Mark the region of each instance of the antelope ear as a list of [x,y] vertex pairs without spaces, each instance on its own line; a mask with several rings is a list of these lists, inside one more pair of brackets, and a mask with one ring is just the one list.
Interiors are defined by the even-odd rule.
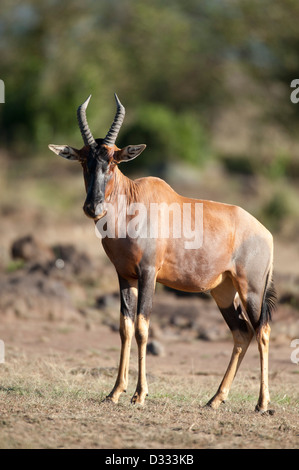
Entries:
[[131,145],[127,146],[120,150],[115,151],[114,153],[114,157],[113,157],[115,162],[118,163],[131,160],[139,156],[146,147],[146,145],[145,144],[142,144],[134,146]]
[[50,150],[54,152],[56,154],[64,158],[71,160],[81,160],[79,150],[78,150],[67,145],[57,145],[49,144],[48,146]]

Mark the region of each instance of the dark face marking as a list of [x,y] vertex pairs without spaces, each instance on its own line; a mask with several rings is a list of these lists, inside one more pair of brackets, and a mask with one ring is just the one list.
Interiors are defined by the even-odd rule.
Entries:
[[94,150],[91,149],[83,166],[86,189],[87,194],[83,209],[87,216],[95,219],[103,214],[104,210],[105,192],[108,181],[112,178],[111,164],[109,161],[109,157],[106,148],[99,147]]

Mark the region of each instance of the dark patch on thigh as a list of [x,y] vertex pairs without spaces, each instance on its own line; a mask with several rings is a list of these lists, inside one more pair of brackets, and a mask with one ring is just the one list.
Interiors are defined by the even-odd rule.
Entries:
[[225,308],[220,308],[221,314],[222,312],[223,317],[232,332],[233,331],[238,330],[246,333],[248,332],[248,328],[247,323],[242,317],[241,319],[242,311],[240,304],[236,309],[234,305],[229,306],[231,307]]

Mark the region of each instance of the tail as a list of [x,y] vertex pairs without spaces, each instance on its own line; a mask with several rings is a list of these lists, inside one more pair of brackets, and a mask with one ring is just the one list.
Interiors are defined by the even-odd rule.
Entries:
[[272,319],[272,312],[276,309],[277,305],[277,295],[273,280],[270,276],[270,270],[267,275],[264,292],[263,296],[261,314],[259,322],[260,327],[269,323]]

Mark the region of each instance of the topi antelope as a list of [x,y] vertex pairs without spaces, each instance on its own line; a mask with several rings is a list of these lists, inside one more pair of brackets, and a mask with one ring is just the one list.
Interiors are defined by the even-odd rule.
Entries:
[[[82,165],[87,196],[83,208],[86,215],[96,223],[105,217],[115,228],[113,236],[102,237],[103,248],[117,270],[120,290],[120,326],[121,348],[119,368],[115,384],[107,399],[117,404],[120,395],[127,390],[130,349],[134,330],[138,348],[138,378],[136,390],[132,398],[133,403],[143,404],[148,392],[146,376],[146,350],[150,317],[156,281],[176,289],[191,292],[210,291],[232,333],[234,344],[231,359],[218,390],[207,404],[215,410],[227,397],[234,378],[253,336],[256,336],[260,357],[261,372],[260,391],[256,411],[266,412],[270,398],[268,388],[268,350],[270,331],[269,321],[276,302],[275,290],[272,283],[273,241],[271,234],[252,216],[240,207],[216,202],[186,198],[178,194],[162,179],[151,177],[140,178],[134,181],[123,175],[118,166],[122,162],[134,159],[145,149],[146,145],[132,145],[119,149],[115,143],[125,115],[125,110],[115,94],[117,108],[116,115],[109,131],[104,139],[94,139],[87,122],[86,111],[90,97],[78,108],[77,117],[84,144],[81,150],[65,145],[48,145],[53,152],[67,159],[79,161]],[[163,212],[170,205],[174,204],[183,210],[184,205],[190,207],[191,223],[195,226],[201,216],[202,242],[198,249],[186,249],[186,236],[172,237],[175,227],[174,223],[168,237],[157,236],[153,237],[131,236],[127,233],[120,236],[122,226],[119,222],[120,214],[132,204],[141,204],[147,209],[152,203],[159,204],[158,223],[162,227],[171,220]],[[146,221],[151,229],[155,229],[147,211],[139,221],[140,226]],[[132,221],[132,212],[127,210],[124,223]],[[201,205],[203,211],[197,215],[195,204]],[[118,210],[109,211],[111,207]]]

